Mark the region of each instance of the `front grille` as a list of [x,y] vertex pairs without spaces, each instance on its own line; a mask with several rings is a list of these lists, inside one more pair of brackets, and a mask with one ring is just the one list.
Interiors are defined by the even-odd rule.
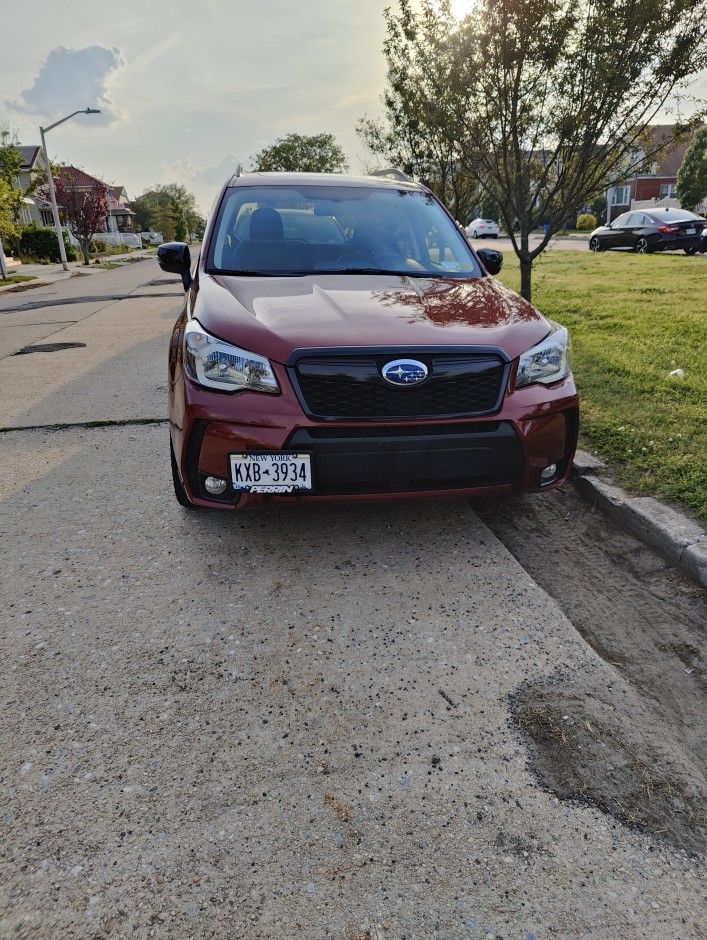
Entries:
[[315,496],[409,493],[515,485],[521,479],[523,466],[522,446],[513,426],[509,422],[461,423],[445,434],[421,434],[419,426],[405,426],[403,434],[391,433],[385,426],[367,429],[366,439],[362,439],[347,427],[332,428],[335,433],[322,436],[318,428],[300,428],[291,434],[286,445],[287,449],[308,452],[312,455]]
[[381,374],[382,368],[396,356],[389,354],[365,356],[312,356],[299,359],[290,371],[292,381],[307,414],[316,419],[343,420],[478,416],[493,413],[500,405],[507,365],[499,356],[488,354],[457,353],[447,354],[413,354],[409,357],[425,363],[429,372],[428,378],[416,386],[397,387],[385,382]]

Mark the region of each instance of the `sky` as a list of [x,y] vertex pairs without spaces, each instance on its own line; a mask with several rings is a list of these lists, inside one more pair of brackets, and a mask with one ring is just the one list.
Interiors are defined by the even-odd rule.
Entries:
[[[383,9],[395,0],[171,0],[166,4],[147,0],[90,0],[37,0],[16,10],[14,35],[4,28],[0,69],[0,122],[17,131],[21,144],[40,144],[39,130],[78,109],[100,108],[101,115],[78,115],[46,134],[50,160],[75,165],[111,185],[123,185],[132,199],[158,183],[181,183],[194,194],[204,215],[208,212],[220,186],[241,161],[247,167],[255,153],[288,134],[333,134],[347,156],[350,172],[361,173],[369,157],[354,131],[359,117],[381,117],[385,77]],[[473,0],[452,0],[455,12],[462,16]]]

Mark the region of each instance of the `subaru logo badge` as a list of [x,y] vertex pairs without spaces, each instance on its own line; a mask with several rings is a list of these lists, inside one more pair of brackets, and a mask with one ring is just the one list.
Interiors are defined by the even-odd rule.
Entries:
[[428,376],[428,370],[424,363],[416,360],[408,359],[399,359],[387,363],[382,369],[382,378],[391,385],[400,386],[415,385],[425,380]]

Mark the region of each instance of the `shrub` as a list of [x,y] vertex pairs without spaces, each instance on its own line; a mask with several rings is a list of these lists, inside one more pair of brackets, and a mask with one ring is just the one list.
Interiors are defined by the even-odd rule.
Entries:
[[104,253],[108,251],[108,246],[107,242],[101,239],[96,239],[94,238],[91,243],[90,249],[91,253]]
[[576,224],[577,230],[585,230],[590,231],[597,227],[597,220],[595,216],[588,213],[581,214],[577,219]]
[[[26,228],[21,235],[19,248],[20,258],[24,260],[56,263],[61,261],[55,228]],[[68,236],[64,232],[64,243],[67,260],[74,261],[77,257],[75,249],[68,241]]]

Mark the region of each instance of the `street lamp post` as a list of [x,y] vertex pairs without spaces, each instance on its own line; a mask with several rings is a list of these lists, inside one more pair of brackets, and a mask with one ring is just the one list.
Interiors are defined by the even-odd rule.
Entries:
[[39,127],[44,157],[46,164],[48,183],[48,187],[52,209],[53,218],[58,240],[60,256],[64,271],[69,271],[68,267],[63,237],[54,187],[45,138],[46,133],[74,116],[78,114],[93,114],[100,113],[99,109],[86,108],[86,109],[73,112],[60,120],[45,128]]

